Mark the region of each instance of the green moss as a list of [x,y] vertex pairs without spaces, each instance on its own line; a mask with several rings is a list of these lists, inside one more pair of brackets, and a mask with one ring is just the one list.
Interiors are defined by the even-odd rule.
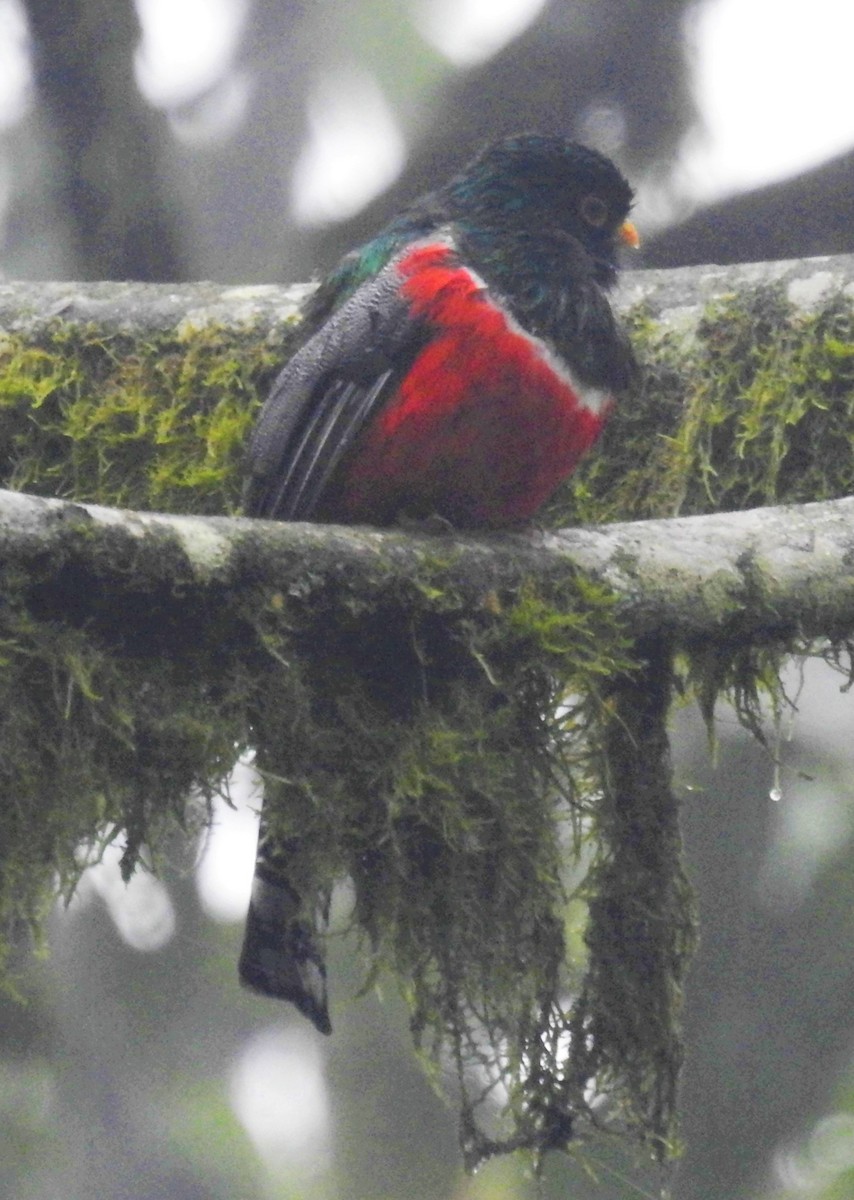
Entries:
[[709,305],[692,338],[657,324],[643,308],[630,313],[627,322],[643,368],[639,392],[617,408],[598,449],[571,479],[549,514],[554,522],[623,520],[693,514],[839,497],[854,491],[854,462],[850,450],[854,428],[854,303],[838,294],[817,311],[806,313],[791,305],[779,286],[767,286],[741,292]]
[[[411,1007],[413,1032],[424,1056],[457,1074],[462,1134],[470,1163],[513,1148],[541,1154],[594,1125],[628,1131],[662,1156],[674,1150],[681,986],[695,931],[691,897],[682,869],[665,729],[676,653],[679,685],[697,696],[709,720],[718,695],[731,694],[744,723],[762,737],[761,694],[778,688],[779,664],[792,645],[639,645],[617,619],[612,595],[581,577],[549,591],[535,585],[488,593],[473,614],[446,584],[449,552],[437,538],[435,554],[409,583],[392,577],[381,603],[306,575],[297,594],[259,594],[249,602],[222,592],[175,629],[147,580],[128,580],[128,613],[97,597],[97,580],[75,581],[59,606],[31,579],[0,575],[0,845],[3,854],[0,911],[7,949],[22,922],[38,931],[50,896],[72,890],[82,868],[80,850],[123,836],[128,871],[175,826],[194,828],[241,749],[253,745],[266,785],[265,811],[273,833],[299,844],[299,891],[322,897],[342,878],[354,883],[353,921],[367,948],[366,986],[379,971],[392,971]],[[549,523],[627,519],[837,496],[853,489],[854,319],[850,302],[837,298],[811,316],[795,312],[776,289],[760,289],[715,304],[690,342],[636,311],[629,320],[645,371],[639,394],[618,411],[602,442],[545,515]],[[237,511],[241,454],[252,418],[276,364],[260,336],[208,328],[141,343],[60,324],[36,345],[9,336],[0,347],[0,443],[8,448],[6,486],[102,503],[185,512]],[[505,1114],[485,1129],[481,1099],[501,1092]],[[569,938],[567,913],[587,915]],[[591,1096],[606,1100],[592,1121]]]
[[[548,525],[696,513],[848,495],[854,484],[851,444],[854,398],[854,308],[850,299],[836,295],[815,312],[805,313],[792,306],[778,286],[743,291],[709,306],[692,337],[661,326],[641,307],[626,318],[642,367],[642,381],[635,395],[618,407],[597,450],[588,457],[544,515]],[[7,334],[0,345],[0,444],[9,449],[2,485],[84,500],[182,512],[234,512],[238,503],[242,452],[255,412],[282,354],[250,327],[238,331],[207,326],[144,341],[59,322],[36,345]]]
[[234,513],[239,504],[241,463],[246,440],[263,391],[275,365],[272,351],[252,330],[228,331],[209,326],[144,342],[114,335],[107,337],[96,327],[72,327],[60,324],[37,346],[8,335],[0,345],[0,443],[10,451],[0,484],[14,489],[132,508],[201,513]]

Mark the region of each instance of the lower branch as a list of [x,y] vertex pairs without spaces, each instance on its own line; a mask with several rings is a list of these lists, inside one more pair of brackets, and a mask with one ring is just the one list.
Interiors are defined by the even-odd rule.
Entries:
[[0,491],[0,559],[19,587],[25,580],[61,605],[71,601],[84,607],[155,593],[179,621],[182,608],[219,592],[238,596],[259,586],[301,596],[312,590],[352,607],[415,588],[425,601],[432,593],[459,610],[483,611],[493,593],[517,588],[527,580],[551,589],[580,573],[607,586],[615,594],[617,611],[636,635],[657,634],[684,640],[724,636],[730,640],[838,636],[854,628],[854,498],[713,515],[489,536],[440,535],[217,517],[193,517],[123,511]]

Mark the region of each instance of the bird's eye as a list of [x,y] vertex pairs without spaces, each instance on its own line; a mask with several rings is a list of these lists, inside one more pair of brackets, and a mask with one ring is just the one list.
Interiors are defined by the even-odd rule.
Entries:
[[584,221],[593,228],[601,228],[608,222],[608,209],[606,203],[598,195],[590,194],[583,198],[580,205],[580,214]]

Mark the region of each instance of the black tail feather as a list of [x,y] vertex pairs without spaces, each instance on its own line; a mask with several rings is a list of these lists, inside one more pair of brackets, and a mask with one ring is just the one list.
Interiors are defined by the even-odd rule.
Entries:
[[300,898],[284,879],[274,876],[260,864],[256,869],[239,966],[239,976],[243,985],[261,994],[291,1002],[325,1035],[332,1031],[328,1008],[325,964],[311,927],[304,918]]

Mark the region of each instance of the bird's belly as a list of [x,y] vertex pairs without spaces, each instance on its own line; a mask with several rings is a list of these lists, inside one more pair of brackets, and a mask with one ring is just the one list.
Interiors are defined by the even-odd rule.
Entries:
[[388,524],[402,512],[417,516],[441,515],[459,527],[499,527],[530,519],[571,471],[600,433],[611,402],[597,393],[596,403],[585,403],[585,397],[538,352],[536,340],[510,330],[502,313],[492,309],[501,326],[486,330],[461,324],[444,329],[421,351],[397,390],[363,434],[347,464],[341,480],[338,503],[347,520]]

